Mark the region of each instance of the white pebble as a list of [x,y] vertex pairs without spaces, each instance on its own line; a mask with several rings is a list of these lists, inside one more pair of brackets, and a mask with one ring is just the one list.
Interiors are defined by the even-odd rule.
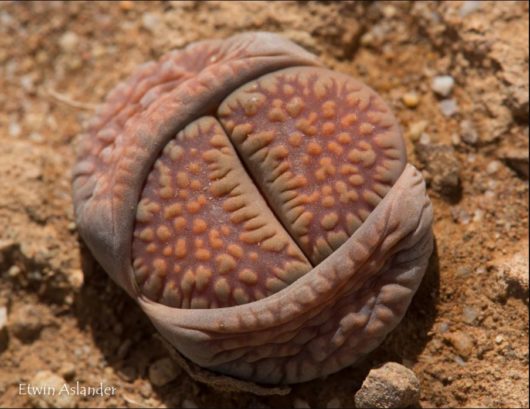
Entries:
[[458,112],[458,106],[455,100],[453,99],[446,99],[441,101],[440,101],[439,105],[441,111],[444,116],[449,117],[453,115]]
[[499,161],[495,160],[488,164],[486,168],[486,172],[491,175],[496,173],[500,168],[501,167],[501,163]]
[[459,15],[462,17],[466,17],[468,15],[472,13],[480,8],[481,2],[480,0],[467,0],[462,3],[462,4],[459,11]]
[[8,132],[10,136],[14,138],[19,136],[21,133],[21,126],[16,122],[11,122],[9,125]]
[[431,85],[431,89],[437,94],[441,96],[446,97],[450,94],[454,85],[454,78],[448,75],[444,75],[442,76],[437,76],[433,78]]
[[480,222],[483,220],[484,212],[484,211],[480,209],[476,209],[474,213],[473,220],[475,222]]
[[496,344],[500,344],[504,341],[504,337],[501,335],[497,335],[495,339]]
[[447,332],[449,328],[449,325],[447,323],[443,322],[439,325],[439,332],[442,333],[442,334]]
[[427,145],[430,144],[431,140],[431,138],[429,134],[424,132],[424,133],[421,134],[419,141],[419,143],[423,145]]
[[61,36],[59,40],[59,44],[63,51],[67,52],[71,52],[75,50],[78,44],[79,40],[78,35],[73,32],[68,31]]
[[473,323],[478,316],[478,312],[476,308],[468,306],[464,306],[463,311],[463,317],[465,322],[469,324]]
[[154,32],[159,24],[160,24],[160,20],[158,16],[152,13],[145,13],[142,17],[142,26],[147,30],[151,32]]

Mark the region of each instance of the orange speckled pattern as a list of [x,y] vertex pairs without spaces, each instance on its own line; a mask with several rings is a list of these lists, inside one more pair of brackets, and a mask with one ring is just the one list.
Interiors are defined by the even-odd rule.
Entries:
[[405,148],[395,119],[379,96],[363,84],[347,76],[320,68],[289,68],[262,77],[243,86],[224,101],[219,110],[222,122],[230,133],[231,138],[261,189],[265,192],[276,213],[308,257],[316,264],[329,255],[353,234],[386,194],[402,172],[406,162]]
[[294,44],[272,33],[243,33],[224,40],[204,40],[166,54],[157,62],[146,63],[111,92],[77,142],[78,157],[73,173],[73,195],[79,233],[105,271],[136,300],[163,336],[185,357],[210,370],[243,379],[270,384],[302,382],[330,374],[352,364],[374,349],[401,320],[424,274],[432,249],[432,209],[421,174],[406,161],[405,147],[396,119],[378,94],[354,78],[323,68],[316,57]]
[[246,172],[220,124],[212,117],[203,117],[189,125],[167,144],[149,176],[137,208],[133,247],[133,265],[137,282],[146,296],[169,306],[184,308],[213,308],[246,303],[263,298],[285,287],[311,269],[311,265],[277,221]]

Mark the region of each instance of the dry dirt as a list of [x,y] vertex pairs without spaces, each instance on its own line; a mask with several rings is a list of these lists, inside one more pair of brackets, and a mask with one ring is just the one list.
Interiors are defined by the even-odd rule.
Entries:
[[[421,383],[420,407],[528,407],[528,2],[315,3],[311,2],[199,2],[131,3],[111,3],[0,3],[0,407],[28,407],[46,404],[20,392],[21,385],[33,382],[38,371],[47,370],[65,378],[68,385],[96,385],[100,382],[117,387],[115,395],[103,397],[71,396],[66,404],[81,407],[125,406],[130,407],[352,407],[354,395],[370,368],[392,360],[415,371]],[[328,378],[294,386],[287,396],[257,397],[250,394],[221,392],[196,382],[183,373],[161,388],[150,383],[148,367],[157,359],[168,355],[147,319],[125,293],[115,286],[88,256],[76,233],[71,200],[70,174],[75,136],[109,89],[140,63],[199,39],[221,37],[249,30],[277,31],[319,55],[329,67],[357,77],[372,86],[390,103],[404,128],[410,161],[425,173],[435,212],[436,250],[425,279],[400,327],[357,368],[348,368]],[[430,82],[438,75],[451,75],[455,86],[446,98],[434,93]]]

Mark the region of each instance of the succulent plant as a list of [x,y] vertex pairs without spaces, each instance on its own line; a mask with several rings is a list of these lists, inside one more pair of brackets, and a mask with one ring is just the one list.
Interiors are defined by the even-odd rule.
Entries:
[[329,374],[350,365],[375,348],[401,320],[424,274],[432,248],[432,211],[421,174],[406,161],[405,146],[396,120],[383,100],[366,85],[346,75],[323,68],[315,56],[279,36],[268,33],[246,33],[223,40],[201,41],[165,55],[159,61],[145,64],[111,92],[80,139],[73,179],[74,202],[79,233],[105,271],[135,299],[164,337],[186,357],[205,368],[244,379],[271,384],[301,382]]

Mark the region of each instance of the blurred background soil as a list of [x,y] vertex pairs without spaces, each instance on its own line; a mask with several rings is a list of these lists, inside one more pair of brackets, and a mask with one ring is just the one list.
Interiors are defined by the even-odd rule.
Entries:
[[[413,369],[421,383],[420,407],[528,407],[528,2],[520,2],[222,2],[121,2],[110,3],[56,2],[0,2],[0,406],[157,407],[352,407],[354,395],[370,368],[391,360]],[[358,367],[346,369],[325,379],[294,386],[287,396],[258,397],[245,393],[223,393],[197,382],[163,360],[168,355],[142,312],[90,259],[78,238],[73,216],[70,181],[75,136],[111,87],[130,73],[136,65],[199,39],[220,38],[251,29],[278,32],[315,53],[331,68],[361,79],[380,93],[398,115],[407,143],[409,160],[425,173],[435,212],[436,251],[424,281],[400,327]],[[44,379],[87,385],[107,384],[117,387],[115,396],[97,397],[70,396],[54,401],[19,394],[19,385]]]

